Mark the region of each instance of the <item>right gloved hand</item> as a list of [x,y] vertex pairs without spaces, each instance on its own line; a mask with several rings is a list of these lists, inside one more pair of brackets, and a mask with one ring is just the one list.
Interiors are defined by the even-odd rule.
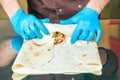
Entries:
[[65,20],[61,20],[60,23],[61,24],[67,25],[68,24],[76,24],[76,26],[75,30],[74,30],[72,35],[71,38],[71,42],[72,44],[76,42],[78,40],[82,40],[91,41],[96,35],[96,40],[94,41],[99,42],[100,40],[102,35],[102,31],[99,19],[99,15],[97,11],[90,8],[84,7],[83,9],[70,18]]
[[40,31],[41,31],[45,34],[48,35],[49,33],[49,32],[45,26],[44,26],[43,22],[47,23],[50,22],[50,19],[48,18],[42,20],[38,19],[34,16],[30,14],[26,14],[22,9],[18,9],[20,10],[17,10],[15,14],[10,18],[10,21],[12,25],[15,32],[21,36],[26,40],[30,40],[36,38],[37,38],[41,39],[42,37],[42,35]]

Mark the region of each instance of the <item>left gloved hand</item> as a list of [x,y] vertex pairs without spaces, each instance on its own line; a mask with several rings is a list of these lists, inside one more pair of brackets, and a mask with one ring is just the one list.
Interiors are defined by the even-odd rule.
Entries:
[[88,8],[85,7],[75,15],[70,18],[66,20],[62,20],[61,19],[60,24],[77,24],[77,25],[72,35],[71,42],[72,44],[75,43],[76,40],[84,40],[89,41],[93,39],[96,33],[96,42],[100,42],[99,41],[102,35],[102,31],[98,17],[99,15],[95,10]]
[[11,23],[13,28],[16,33],[20,35],[23,39],[28,40],[34,39],[37,38],[42,39],[43,35],[42,37],[43,34],[48,35],[49,33],[48,29],[44,26],[43,22],[49,23],[50,21],[50,19],[49,18],[41,19],[43,20],[36,18],[38,17],[33,16],[35,15],[25,13],[23,9],[18,9],[12,16],[10,19],[10,23]]

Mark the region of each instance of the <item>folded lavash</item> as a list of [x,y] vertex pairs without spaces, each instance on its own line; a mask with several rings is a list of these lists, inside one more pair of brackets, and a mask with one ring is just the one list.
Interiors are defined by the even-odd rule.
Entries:
[[[71,74],[90,73],[98,75],[101,75],[102,66],[100,58],[98,51],[98,48],[96,42],[92,41],[89,42],[80,40],[81,41],[76,41],[75,44],[71,44],[70,42],[71,36],[74,30],[75,26],[76,25],[64,25],[48,23],[46,23],[44,24],[49,31],[51,33],[48,35],[44,35],[43,33],[43,38],[41,39],[35,39],[27,41],[24,41],[23,45],[16,58],[14,63],[12,67],[13,72],[17,74],[32,75],[51,74],[67,74],[67,75]],[[53,36],[55,32],[59,32],[65,35],[65,39],[64,41],[58,44],[56,44],[55,45]]]

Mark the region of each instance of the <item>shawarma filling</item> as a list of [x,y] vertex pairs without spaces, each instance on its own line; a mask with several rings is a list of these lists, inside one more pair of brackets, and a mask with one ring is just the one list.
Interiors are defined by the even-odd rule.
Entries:
[[66,37],[64,36],[66,35],[60,32],[54,32],[52,37],[54,38],[54,44],[59,44],[65,41]]

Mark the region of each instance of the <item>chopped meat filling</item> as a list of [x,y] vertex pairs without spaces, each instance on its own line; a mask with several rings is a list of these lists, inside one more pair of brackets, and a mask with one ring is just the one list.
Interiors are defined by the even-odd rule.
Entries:
[[58,32],[54,32],[52,37],[54,38],[54,44],[59,44],[65,41],[65,34]]

